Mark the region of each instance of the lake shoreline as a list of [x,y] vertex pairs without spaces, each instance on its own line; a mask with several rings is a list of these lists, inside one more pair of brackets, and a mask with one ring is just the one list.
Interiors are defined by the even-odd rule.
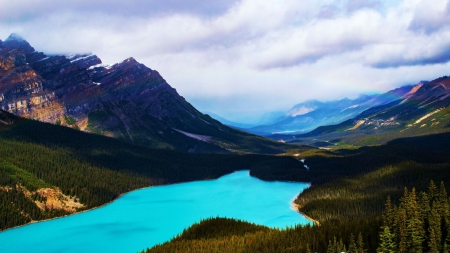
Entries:
[[300,211],[301,206],[297,204],[294,202],[292,202],[292,204],[291,208],[302,215],[307,219],[315,224],[315,225],[320,226],[320,222],[319,221],[314,219],[310,217],[304,213]]
[[[57,217],[47,219],[39,220],[32,220],[31,222],[21,225],[13,227],[0,231],[0,234],[7,231],[24,227],[30,225],[38,223],[46,222],[63,218],[66,218],[75,215],[85,213],[108,206],[108,205],[112,204],[118,200],[123,196],[137,191],[155,187],[175,185],[179,184],[188,183],[199,181],[205,181],[216,180],[224,176],[232,174],[239,171],[248,171],[248,175],[257,179],[268,182],[277,182],[296,183],[300,183],[302,182],[290,181],[279,181],[277,180],[273,181],[269,181],[250,175],[250,170],[237,170],[227,174],[223,175],[217,178],[191,181],[173,183],[157,185],[152,185],[140,188],[135,189],[121,194],[111,201],[95,207],[81,211]],[[292,204],[291,209],[299,213],[309,220],[313,222],[318,225],[320,225],[319,221],[314,220],[303,213],[299,211],[298,205],[294,203],[295,199],[291,202]],[[309,183],[305,183],[307,184],[312,185]]]
[[[0,231],[0,234],[9,230],[17,229],[26,226],[38,223],[50,221],[71,216],[88,212],[93,211],[97,209],[102,208],[113,203],[119,199],[121,197],[127,194],[137,191],[150,188],[157,186],[166,186],[164,185],[156,185],[152,186],[149,186],[132,190],[121,194],[111,201],[95,207],[81,211],[57,217],[47,219],[39,220],[32,220],[31,222],[21,225],[5,229],[5,230]],[[167,184],[170,185],[172,184]]]

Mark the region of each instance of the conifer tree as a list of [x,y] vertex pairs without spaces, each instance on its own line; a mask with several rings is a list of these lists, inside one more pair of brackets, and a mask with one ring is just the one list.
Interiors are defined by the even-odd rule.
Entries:
[[306,249],[306,253],[312,253],[310,247],[309,243],[307,243]]
[[326,253],[335,253],[336,251],[336,250],[332,242],[331,241],[330,239],[329,242]]
[[352,233],[350,236],[350,240],[349,247],[347,252],[350,253],[358,253],[358,249],[356,244],[354,235]]
[[383,220],[383,226],[394,227],[395,221],[395,215],[394,210],[395,212],[393,205],[392,205],[390,196],[388,196],[385,206],[385,210],[382,216]]
[[399,253],[409,253],[407,247],[408,241],[407,220],[407,216],[406,212],[404,208],[399,208],[397,211],[396,223],[397,227],[395,232],[397,236],[398,250]]
[[358,238],[356,243],[357,245],[357,249],[358,253],[362,253],[366,251],[364,248],[364,243],[361,231],[358,235]]
[[429,252],[432,253],[439,253],[440,251],[441,239],[441,221],[438,209],[438,205],[439,205],[437,201],[434,201],[432,207],[429,217],[429,238],[428,242]]
[[407,203],[405,207],[408,217],[407,223],[408,237],[408,241],[407,243],[409,252],[414,253],[423,253],[423,248],[424,234],[423,225],[421,220],[419,207],[418,205],[416,191],[414,187],[407,198]]
[[346,248],[342,240],[342,238],[340,238],[337,248],[337,252],[346,252]]
[[428,193],[430,201],[433,202],[437,196],[438,194],[437,186],[435,184],[433,180],[432,181],[431,179],[430,184],[428,188]]
[[389,227],[385,226],[383,231],[380,235],[380,245],[378,249],[377,250],[378,253],[395,253],[396,251],[396,246],[394,240],[394,235],[390,232]]

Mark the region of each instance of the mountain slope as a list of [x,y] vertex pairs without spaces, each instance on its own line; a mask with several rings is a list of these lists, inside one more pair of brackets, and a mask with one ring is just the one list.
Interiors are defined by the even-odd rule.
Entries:
[[288,146],[245,133],[223,125],[210,117],[199,112],[173,89],[158,72],[147,67],[130,58],[113,65],[104,65],[96,55],[55,55],[51,56],[38,52],[19,36],[13,34],[0,45],[0,109],[25,117],[67,126],[89,132],[117,138],[132,143],[150,147],[170,149],[192,152],[225,152],[235,151],[265,153],[281,153]]
[[253,133],[265,136],[269,136],[274,133],[292,132],[301,133],[310,131],[320,126],[337,124],[354,117],[366,110],[372,107],[385,104],[396,100],[407,93],[412,88],[409,86],[405,86],[379,95],[362,95],[357,98],[352,100],[347,98],[338,101],[322,102],[315,100],[310,100],[296,105],[286,113],[284,117],[278,118],[274,123],[266,125],[254,127],[255,128],[245,129]]
[[318,128],[308,133],[299,135],[283,135],[271,136],[275,139],[288,139],[292,142],[301,143],[312,143],[320,141],[329,141],[333,144],[346,143],[359,146],[381,144],[396,138],[450,132],[450,77],[444,76],[429,82],[423,81],[413,87],[399,99],[390,103],[370,108],[360,114],[354,118],[336,125],[324,126]]

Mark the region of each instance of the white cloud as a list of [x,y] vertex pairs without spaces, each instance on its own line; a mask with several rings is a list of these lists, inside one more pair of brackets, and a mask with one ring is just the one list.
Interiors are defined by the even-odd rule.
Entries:
[[21,34],[38,50],[50,53],[94,52],[106,63],[118,62],[130,56],[159,71],[166,80],[190,101],[200,108],[228,116],[233,119],[254,117],[265,112],[289,108],[293,105],[308,99],[335,99],[367,92],[381,92],[405,84],[444,75],[450,58],[449,0],[410,0],[383,2],[378,1],[344,0],[305,1],[291,0],[191,1],[171,0],[89,1],[85,0],[65,2],[54,0],[33,1],[29,0],[12,1],[0,0],[0,38],[6,38],[12,31]]
[[433,0],[432,4],[430,4],[430,1],[423,0],[418,3],[417,7],[414,12],[414,17],[410,25],[410,29],[416,31],[420,32],[424,32],[428,34],[438,31],[444,28],[448,28],[450,24],[450,0]]

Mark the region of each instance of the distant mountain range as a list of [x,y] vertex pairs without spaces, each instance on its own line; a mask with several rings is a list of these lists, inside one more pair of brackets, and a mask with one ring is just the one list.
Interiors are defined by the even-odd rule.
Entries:
[[284,152],[286,145],[258,137],[226,126],[206,115],[199,112],[172,88],[157,71],[151,69],[131,58],[112,65],[102,64],[101,60],[94,54],[64,55],[48,55],[37,51],[26,41],[16,34],[12,34],[4,41],[0,41],[0,108],[16,115],[51,123],[58,124],[84,131],[117,138],[131,143],[154,148],[172,149],[188,152],[236,152],[277,153]]
[[344,98],[344,99],[335,101],[323,102],[316,100],[310,100],[297,104],[282,116],[267,124],[245,129],[247,131],[260,135],[267,136],[278,133],[304,133],[312,130],[320,126],[337,124],[354,117],[366,110],[372,107],[389,103],[394,101],[409,92],[412,86],[406,86],[378,95],[361,95],[355,99]]
[[271,138],[278,140],[283,140],[293,143],[311,144],[317,146],[339,145],[346,144],[360,146],[382,144],[394,139],[402,137],[418,136],[448,132],[450,131],[450,79],[447,75],[431,81],[422,81],[405,92],[404,87],[401,92],[396,92],[396,96],[405,93],[397,99],[389,103],[384,103],[367,109],[351,119],[342,122],[338,124],[319,127],[310,132],[302,134],[286,135],[272,135]]
[[250,127],[255,127],[255,125],[251,124],[240,123],[229,120],[222,117],[214,113],[205,111],[204,113],[208,115],[214,119],[220,121],[221,123],[226,125],[229,126],[241,129],[252,128]]

